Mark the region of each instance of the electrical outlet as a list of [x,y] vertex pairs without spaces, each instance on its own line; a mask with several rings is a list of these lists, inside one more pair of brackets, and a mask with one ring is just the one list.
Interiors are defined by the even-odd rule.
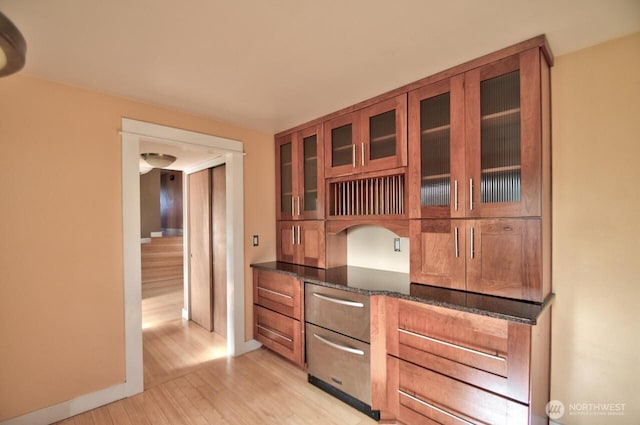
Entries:
[[259,236],[257,235],[253,235],[252,240],[252,245],[255,247],[259,246]]
[[394,238],[394,250],[395,252],[399,252],[401,251],[400,242],[400,238]]

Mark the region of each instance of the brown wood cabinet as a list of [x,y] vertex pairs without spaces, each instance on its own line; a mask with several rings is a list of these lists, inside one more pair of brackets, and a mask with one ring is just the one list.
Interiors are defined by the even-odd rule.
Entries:
[[410,275],[412,281],[437,286],[511,298],[542,302],[550,291],[550,285],[543,275],[541,233],[541,219],[480,219],[476,220],[410,220]]
[[384,417],[408,424],[459,423],[524,424],[524,425],[549,423],[543,408],[549,397],[549,341],[550,333],[549,310],[545,311],[534,326],[504,320],[410,301],[386,298],[386,374],[377,374],[384,377],[387,383],[386,387],[374,386],[374,408],[380,408]]
[[336,267],[345,265],[347,256],[347,243],[346,232],[334,233],[326,233],[327,221],[308,221],[277,221],[276,226],[276,255],[277,261],[320,268]]
[[401,94],[393,98],[374,104],[362,109],[333,118],[324,122],[325,150],[325,177],[331,177],[342,176],[407,166],[407,137],[406,133],[407,113],[407,102],[406,94]]
[[301,130],[277,137],[275,141],[276,171],[276,216],[278,220],[319,219],[324,218],[324,154],[323,147],[322,126],[318,124]]
[[304,318],[302,296],[303,298],[302,282],[294,277],[282,274],[253,269],[254,324],[254,338],[268,348],[288,359],[300,367],[304,369]]
[[482,217],[538,217],[542,215],[543,192],[548,190],[550,183],[544,170],[550,168],[548,135],[548,75],[549,67],[541,48],[536,47],[409,92],[409,154],[411,158],[409,176],[409,209],[411,218]]

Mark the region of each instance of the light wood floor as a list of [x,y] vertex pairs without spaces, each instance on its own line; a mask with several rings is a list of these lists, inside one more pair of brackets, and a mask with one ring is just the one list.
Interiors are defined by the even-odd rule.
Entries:
[[307,383],[305,373],[270,351],[261,349],[233,358],[226,357],[226,343],[224,339],[180,318],[182,302],[182,287],[174,285],[157,285],[143,289],[143,321],[144,373],[145,391],[138,395],[90,411],[58,423],[66,425],[157,425],[188,425],[228,424],[255,425],[259,424],[312,425],[354,425],[377,424],[373,420]]

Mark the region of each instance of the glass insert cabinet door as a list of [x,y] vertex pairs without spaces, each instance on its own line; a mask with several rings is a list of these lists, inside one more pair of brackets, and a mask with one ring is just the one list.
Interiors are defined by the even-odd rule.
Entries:
[[323,175],[324,168],[322,147],[322,125],[317,125],[286,135],[276,138],[277,194],[277,220],[316,219],[323,217],[324,194]]
[[540,216],[541,176],[541,146],[540,59],[537,51],[528,51],[523,53],[468,72],[465,77],[466,116],[468,185],[469,197],[467,207],[467,216],[493,217],[506,216]]
[[336,117],[325,122],[324,127],[326,168],[324,174],[328,177],[348,175],[357,173],[390,169],[407,165],[407,141],[406,132],[407,114],[406,93],[372,105],[361,110]]
[[411,114],[409,118],[410,194],[410,217],[415,218],[463,217],[465,206],[464,199],[465,195],[464,124],[464,76],[460,75],[413,91],[409,95],[409,109]]
[[362,110],[360,119],[361,127],[360,134],[359,159],[362,171],[374,171],[407,166],[407,95],[403,94],[375,104]]

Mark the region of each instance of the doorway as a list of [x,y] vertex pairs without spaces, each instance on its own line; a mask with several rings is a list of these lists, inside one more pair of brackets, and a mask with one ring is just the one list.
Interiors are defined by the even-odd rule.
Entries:
[[[123,118],[121,131],[122,147],[123,234],[124,301],[125,313],[126,382],[123,384],[125,397],[143,391],[142,342],[141,318],[140,241],[139,150],[141,141],[148,140],[158,142],[184,150],[207,150],[220,152],[216,158],[192,167],[189,172],[225,164],[227,203],[226,207],[227,265],[226,281],[227,291],[226,303],[227,309],[227,349],[229,354],[234,356],[258,348],[259,344],[254,340],[244,341],[244,228],[242,219],[243,203],[243,155],[241,142],[209,135]],[[183,311],[183,316],[188,313],[188,303]],[[188,287],[184,291],[188,300]]]

